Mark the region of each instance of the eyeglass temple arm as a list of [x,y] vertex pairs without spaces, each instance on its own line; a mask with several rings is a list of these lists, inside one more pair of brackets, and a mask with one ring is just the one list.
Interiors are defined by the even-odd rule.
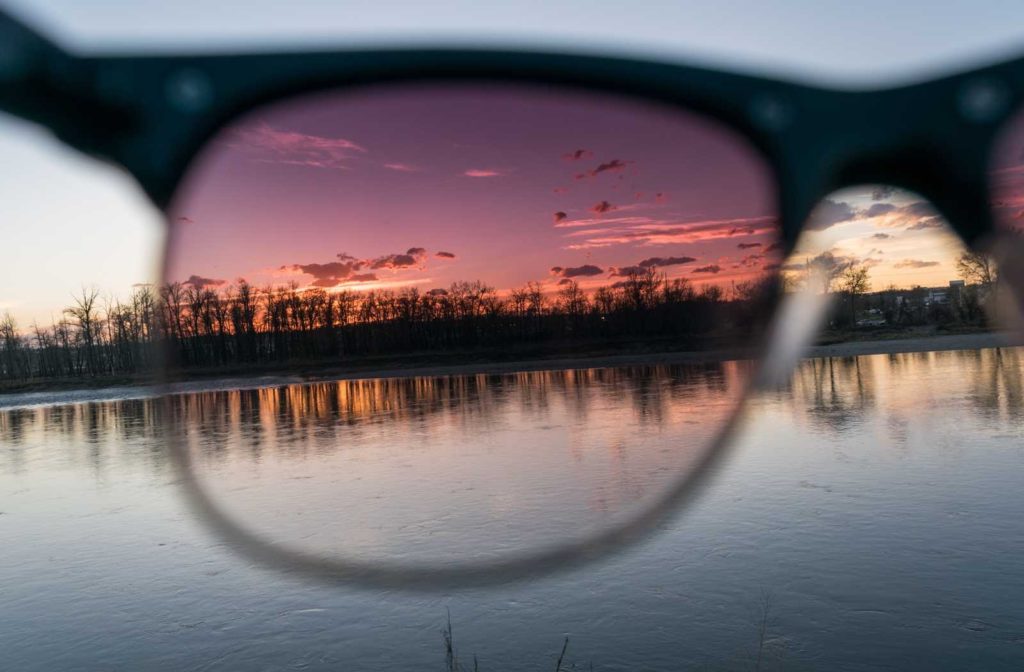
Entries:
[[97,80],[97,69],[94,63],[71,54],[0,8],[0,111],[43,126],[74,147],[89,153],[105,154],[113,135],[131,122],[128,110],[103,100]]

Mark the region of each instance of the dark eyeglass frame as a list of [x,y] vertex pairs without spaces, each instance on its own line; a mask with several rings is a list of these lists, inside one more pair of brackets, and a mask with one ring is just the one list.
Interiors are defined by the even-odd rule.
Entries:
[[[162,56],[129,55],[80,57],[70,54],[0,11],[0,110],[44,126],[72,148],[121,166],[134,177],[156,205],[165,211],[192,159],[218,130],[256,106],[313,90],[405,81],[477,80],[519,82],[611,92],[665,103],[715,118],[750,140],[773,170],[784,246],[791,252],[813,207],[831,192],[850,185],[883,184],[907,188],[930,200],[967,244],[976,245],[994,231],[989,174],[993,148],[1004,125],[1024,102],[1024,57],[914,85],[871,91],[839,91],[714,70],[630,59],[513,51],[433,49]],[[188,475],[183,483],[197,509],[220,535],[262,561],[335,581],[410,588],[482,585],[508,581],[591,560],[648,535],[697,491],[733,433],[728,428],[689,477],[643,515],[592,539],[490,564],[417,569],[336,563],[288,553],[251,536],[222,515]]]
[[216,131],[255,106],[313,90],[402,81],[457,80],[517,81],[618,93],[665,103],[714,117],[752,141],[774,171],[783,239],[791,250],[814,204],[838,188],[868,184],[886,184],[913,190],[930,201],[969,245],[993,231],[989,174],[992,149],[1002,127],[1024,101],[1024,57],[918,84],[873,91],[831,90],[729,72],[639,60],[548,53],[461,49],[428,49],[163,56],[127,55],[78,57],[62,49],[0,11],[0,110],[42,125],[71,147],[123,167],[134,177],[156,205],[165,210],[192,157]]

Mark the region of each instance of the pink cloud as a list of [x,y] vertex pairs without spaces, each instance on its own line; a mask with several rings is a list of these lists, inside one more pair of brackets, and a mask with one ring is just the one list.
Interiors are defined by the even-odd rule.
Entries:
[[586,237],[585,241],[568,245],[566,249],[583,249],[604,247],[620,244],[633,244],[654,245],[696,242],[731,237],[739,227],[748,235],[775,233],[776,219],[770,216],[734,219],[708,220],[693,222],[676,222],[665,220],[660,221],[654,220],[629,226],[599,230],[572,232],[566,237]]
[[463,176],[478,178],[503,176],[505,172],[500,170],[492,169],[469,169],[463,172]]
[[[289,273],[299,273],[312,276],[311,287],[331,288],[350,283],[365,283],[378,281],[378,274],[368,271],[385,270],[397,271],[422,266],[428,253],[423,247],[411,247],[404,253],[389,254],[370,259],[359,259],[347,253],[336,254],[338,261],[323,263],[295,264],[281,266],[278,272]],[[450,255],[454,258],[450,253],[438,253],[438,256]]]
[[592,264],[586,264],[578,267],[567,267],[555,266],[550,269],[551,274],[561,278],[568,279],[579,277],[590,277],[603,274],[605,272],[601,268]]
[[[629,225],[652,223],[658,221],[646,216],[627,216],[623,217],[595,218],[589,218],[573,220],[563,220],[558,222],[555,226],[557,228],[578,228],[592,226]],[[581,232],[576,232],[568,235],[580,235]]]
[[602,163],[590,170],[576,175],[575,178],[578,180],[590,177],[595,177],[606,172],[622,172],[635,161],[626,161],[619,159],[613,159],[609,161]]
[[381,269],[397,269],[417,266],[424,260],[426,253],[425,249],[420,247],[409,248],[405,254],[392,254],[381,256],[367,262],[370,269],[376,270]]
[[348,168],[347,164],[354,154],[367,152],[365,148],[350,140],[338,137],[328,137],[276,129],[265,123],[245,127],[237,133],[239,145],[260,154],[259,160],[295,165],[324,168]]
[[418,172],[420,169],[416,167],[409,164],[401,163],[387,163],[383,166],[390,170],[401,172]]

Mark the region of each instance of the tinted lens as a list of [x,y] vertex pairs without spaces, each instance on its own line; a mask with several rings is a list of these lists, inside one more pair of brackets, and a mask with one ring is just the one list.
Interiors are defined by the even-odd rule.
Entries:
[[194,163],[175,202],[162,299],[171,378],[234,377],[222,390],[184,393],[171,401],[195,478],[212,504],[255,536],[322,557],[401,565],[497,562],[620,528],[668,498],[705,462],[739,405],[769,313],[781,257],[771,175],[759,155],[736,133],[710,119],[667,106],[604,94],[505,84],[387,85],[300,97],[259,109],[223,129]]

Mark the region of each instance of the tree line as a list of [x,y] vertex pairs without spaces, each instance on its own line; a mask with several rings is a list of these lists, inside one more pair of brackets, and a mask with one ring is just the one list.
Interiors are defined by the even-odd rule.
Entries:
[[454,282],[448,288],[352,291],[290,286],[254,286],[243,280],[223,288],[180,283],[136,287],[126,300],[103,299],[96,289],[84,289],[50,326],[33,325],[23,333],[9,314],[0,321],[0,381],[18,381],[135,376],[152,372],[162,364],[177,372],[305,362],[351,363],[367,357],[395,357],[431,353],[511,355],[563,349],[569,352],[596,345],[612,347],[641,344],[694,349],[743,344],[768,319],[777,283],[769,277],[724,287],[713,284],[697,286],[684,279],[669,279],[652,268],[632,272],[618,282],[587,292],[572,280],[563,280],[555,291],[547,291],[536,281],[501,294],[481,281]]
[[930,325],[988,328],[993,306],[988,305],[998,281],[998,271],[991,257],[981,252],[965,251],[957,259],[956,272],[964,284],[940,288],[930,288],[917,285],[909,288],[899,288],[893,285],[873,292],[869,266],[861,262],[847,260],[826,252],[806,261],[801,272],[789,274],[786,278],[791,290],[809,284],[813,290],[837,295],[829,321],[829,326],[840,329],[852,329],[870,322],[872,326],[905,327]]

